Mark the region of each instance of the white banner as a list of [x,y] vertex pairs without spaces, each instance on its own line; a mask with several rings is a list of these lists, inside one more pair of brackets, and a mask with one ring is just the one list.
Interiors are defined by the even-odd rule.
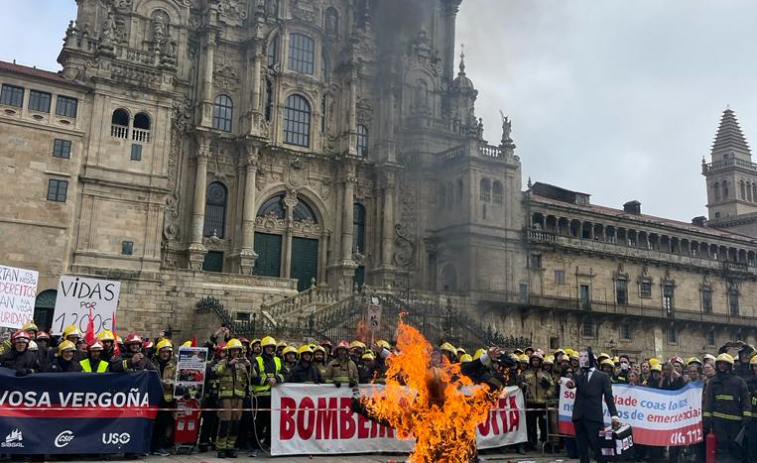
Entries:
[[[687,384],[684,388],[675,391],[655,389],[641,386],[633,386],[615,383],[612,388],[619,419],[632,426],[634,443],[652,446],[681,446],[702,442],[702,381]],[[559,401],[559,433],[573,435],[572,413],[576,390],[562,387]],[[606,424],[610,425],[610,416],[603,401],[604,416]]]
[[187,395],[191,398],[201,400],[203,396],[203,390],[204,386],[208,353],[208,349],[204,347],[185,347],[181,346],[178,350],[176,370],[176,375],[174,387],[174,398],[181,398]]
[[[351,410],[352,391],[346,387],[339,388],[329,385],[285,384],[272,389],[272,441],[271,452],[273,456],[351,453],[394,452],[409,452],[413,449],[414,440],[397,440],[394,429],[381,426]],[[497,408],[491,411],[488,420],[478,426],[478,447],[482,449],[499,447],[527,441],[524,407],[525,403],[522,391],[516,387],[510,387],[503,391]],[[373,385],[360,385],[363,394],[371,394]]]
[[25,322],[33,320],[38,280],[38,272],[36,271],[4,266],[0,265],[0,327],[21,328]]
[[121,283],[117,281],[102,280],[70,276],[61,276],[59,282],[53,322],[52,334],[60,334],[68,325],[76,325],[83,333],[87,330],[88,316],[91,307],[95,332],[112,329],[112,319],[117,309]]

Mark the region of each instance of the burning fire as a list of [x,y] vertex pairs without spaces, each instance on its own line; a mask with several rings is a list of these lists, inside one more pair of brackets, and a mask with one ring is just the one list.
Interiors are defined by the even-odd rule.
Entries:
[[477,425],[486,419],[496,396],[492,396],[486,387],[473,386],[472,381],[461,373],[459,364],[450,364],[445,357],[437,367],[428,362],[432,355],[432,346],[417,329],[400,321],[397,342],[399,353],[387,359],[388,368],[385,388],[380,391],[374,389],[372,397],[362,399],[367,410],[373,418],[396,428],[400,439],[415,437],[417,444],[407,460],[411,463],[467,463],[474,456]]

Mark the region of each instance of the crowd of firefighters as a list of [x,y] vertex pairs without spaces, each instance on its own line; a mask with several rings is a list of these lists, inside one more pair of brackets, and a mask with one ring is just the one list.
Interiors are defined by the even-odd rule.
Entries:
[[[223,325],[204,343],[211,353],[206,368],[202,420],[199,443],[202,452],[214,447],[220,458],[236,458],[238,449],[248,450],[257,457],[271,444],[271,389],[282,383],[330,384],[336,387],[354,388],[359,384],[384,382],[388,358],[397,352],[388,341],[380,340],[369,346],[360,341],[294,345],[278,342],[271,336],[250,340],[234,335]],[[706,354],[700,358],[652,358],[633,363],[627,355],[613,356],[601,352],[593,363],[615,383],[666,390],[680,390],[690,382],[703,381],[703,431],[716,434],[721,459],[737,461],[757,460],[757,422],[751,423],[752,410],[757,413],[757,350],[738,340],[722,346],[717,356]],[[68,327],[54,340],[31,321],[0,345],[0,366],[14,370],[17,377],[46,372],[118,373],[143,370],[156,370],[163,384],[163,396],[156,419],[151,452],[166,456],[171,452],[174,414],[175,345],[162,332],[156,340],[147,340],[132,332],[123,339],[106,330],[98,333],[96,339],[86,342],[83,333],[74,326]],[[526,401],[526,422],[528,441],[515,447],[520,454],[546,446],[554,450],[565,450],[569,458],[578,458],[574,439],[557,436],[557,406],[560,388],[565,386],[562,378],[572,378],[588,366],[579,364],[579,352],[572,349],[557,349],[549,353],[530,347],[508,351],[498,348],[479,349],[472,355],[446,341],[433,351],[429,365],[460,364],[461,372],[478,384],[485,384],[494,390],[510,386],[522,388]],[[694,461],[704,461],[704,444],[698,444],[683,451],[683,447],[636,447],[636,461],[662,461],[665,457],[674,463],[685,457]]]

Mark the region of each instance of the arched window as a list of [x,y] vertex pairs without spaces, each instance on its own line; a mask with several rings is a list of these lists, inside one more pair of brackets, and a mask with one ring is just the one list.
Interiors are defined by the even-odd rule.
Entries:
[[213,128],[226,132],[231,132],[232,128],[233,102],[229,96],[222,94],[216,97],[214,101],[213,122]]
[[306,35],[298,33],[291,33],[289,37],[289,69],[312,76],[314,72],[314,40]]
[[112,115],[111,128],[111,136],[117,138],[128,139],[129,125],[130,120],[129,113],[124,109],[119,108],[114,111]]
[[150,139],[150,118],[145,112],[140,112],[134,117],[132,135],[132,140],[145,143],[149,143]]
[[752,193],[753,185],[751,182],[747,182],[746,185],[746,197],[747,201],[751,202],[753,201],[753,197]]
[[448,264],[443,267],[442,273],[442,279],[443,291],[457,291],[457,273],[455,268],[453,264]]
[[63,326],[57,327],[53,327],[53,318],[57,294],[57,290],[49,289],[38,294],[35,300],[34,315],[34,320],[40,329],[49,332],[56,328],[60,331],[64,328]]
[[495,181],[493,184],[493,196],[494,202],[498,204],[502,204],[504,199],[504,191],[503,184],[499,181]]
[[330,83],[330,70],[331,72],[329,60],[325,49],[323,49],[321,55],[321,77],[325,83]]
[[485,178],[480,181],[480,200],[484,202],[491,202],[491,184],[489,178]]
[[361,254],[365,254],[366,230],[366,211],[364,206],[359,203],[355,203],[353,209],[353,251]]
[[294,209],[293,217],[294,221],[318,223],[317,217],[313,209],[305,202],[301,199],[299,199]]
[[714,198],[716,202],[719,202],[721,199],[720,183],[719,182],[715,182],[713,186],[714,194]]
[[722,184],[722,192],[723,200],[724,200],[728,199],[729,195],[728,183],[725,179]]
[[310,128],[311,110],[308,101],[300,95],[295,94],[289,96],[286,101],[284,120],[284,142],[287,144],[305,147],[310,147]]
[[325,21],[325,29],[327,34],[332,37],[337,37],[339,28],[339,17],[338,13],[336,9],[331,7],[326,10]]
[[740,191],[740,197],[742,200],[746,199],[745,184],[744,180],[741,180],[740,183],[740,188],[739,193]]
[[275,35],[270,41],[268,47],[268,54],[267,58],[268,62],[268,67],[273,67],[278,63],[279,59],[279,35]]
[[258,211],[257,216],[260,217],[265,217],[271,215],[279,219],[284,219],[286,215],[285,209],[283,205],[284,195],[277,195],[279,196],[274,196],[265,201]]
[[269,122],[271,121],[273,110],[273,97],[274,89],[272,81],[270,79],[266,79],[266,94],[265,115],[266,121]]
[[362,157],[368,157],[369,141],[369,131],[367,127],[362,124],[358,124],[357,129],[357,154]]
[[224,238],[225,232],[225,226],[227,199],[227,189],[221,182],[213,182],[208,185],[206,193],[206,204],[204,230],[204,237],[216,236],[220,238]]
[[457,183],[456,196],[457,202],[462,203],[463,199],[463,180],[458,178]]

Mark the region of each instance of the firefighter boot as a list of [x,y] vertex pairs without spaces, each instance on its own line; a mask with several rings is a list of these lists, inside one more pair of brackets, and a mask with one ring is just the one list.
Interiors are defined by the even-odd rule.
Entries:
[[216,446],[217,454],[218,458],[226,458],[226,451],[228,444],[228,438],[230,425],[230,421],[222,420],[219,424],[218,432],[216,442]]
[[237,458],[236,442],[238,435],[240,422],[237,420],[233,420],[235,421],[231,421],[229,434],[226,447],[226,456],[230,458]]

